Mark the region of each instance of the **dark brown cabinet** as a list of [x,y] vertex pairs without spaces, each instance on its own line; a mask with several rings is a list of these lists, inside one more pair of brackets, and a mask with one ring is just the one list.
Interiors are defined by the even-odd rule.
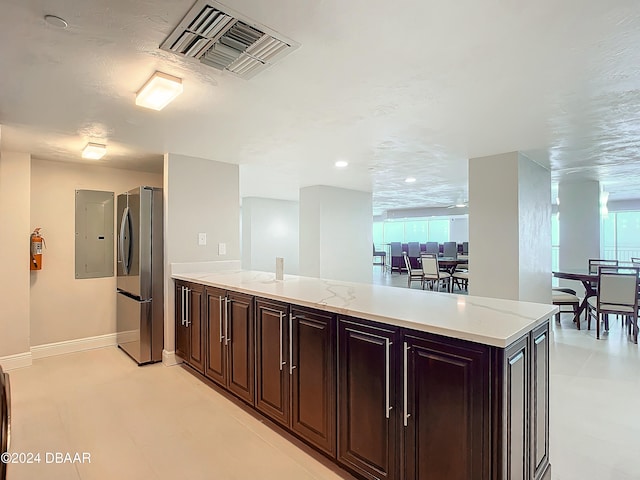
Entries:
[[426,479],[430,478],[454,480],[490,479],[489,444],[490,438],[488,406],[489,396],[489,347],[425,334],[421,335],[405,335],[401,346],[402,354],[402,370],[401,403],[404,462],[404,479]]
[[396,389],[398,365],[396,350],[398,330],[393,328],[381,328],[370,324],[339,317],[338,325],[338,460],[347,467],[367,479],[390,479],[397,478],[397,458],[398,420],[396,400]]
[[175,285],[175,303],[176,309],[175,313],[176,325],[176,355],[183,359],[183,360],[202,374],[204,370],[204,339],[202,333],[202,307],[204,291],[204,287],[201,285],[177,281]]
[[337,463],[363,479],[420,480],[443,478],[454,480],[550,480],[549,441],[549,325],[547,321],[504,348],[343,316],[328,312],[176,280],[176,352],[186,363],[313,447],[336,459]]
[[275,421],[281,424],[328,454],[335,455],[335,316],[323,312],[298,308],[269,300],[257,299],[256,307],[256,408]]
[[256,299],[256,320],[255,324],[256,336],[256,408],[275,421],[287,427],[290,422],[290,395],[289,340],[289,309],[288,305],[261,299]]
[[295,433],[326,453],[335,456],[336,450],[336,387],[335,316],[330,313],[291,306],[290,338],[291,406],[291,428]]
[[206,359],[204,363],[204,371],[205,375],[248,403],[254,405],[254,367],[253,296],[207,287],[205,291],[206,299],[206,318],[207,332]]

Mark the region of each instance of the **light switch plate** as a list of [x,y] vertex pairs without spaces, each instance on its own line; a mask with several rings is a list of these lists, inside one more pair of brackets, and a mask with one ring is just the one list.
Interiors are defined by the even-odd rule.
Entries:
[[219,243],[218,246],[218,255],[226,255],[226,243]]
[[207,244],[207,237],[206,233],[199,233],[198,236],[198,245],[203,246]]

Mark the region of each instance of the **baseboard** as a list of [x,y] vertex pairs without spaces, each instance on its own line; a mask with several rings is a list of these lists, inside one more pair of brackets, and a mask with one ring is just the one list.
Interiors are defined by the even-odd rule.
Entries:
[[169,351],[163,350],[162,355],[162,362],[164,366],[172,366],[180,364],[184,361],[183,360],[176,356],[175,351]]
[[116,333],[71,340],[41,345],[31,347],[31,354],[34,359],[38,359],[58,355],[77,352],[116,345]]
[[33,357],[31,352],[26,352],[24,353],[16,354],[3,357],[0,357],[0,364],[5,371],[31,366]]

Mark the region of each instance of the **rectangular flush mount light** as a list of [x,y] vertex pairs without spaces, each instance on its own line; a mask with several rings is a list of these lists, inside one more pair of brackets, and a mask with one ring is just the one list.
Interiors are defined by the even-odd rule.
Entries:
[[101,144],[93,143],[88,143],[85,147],[82,152],[82,158],[86,159],[97,160],[103,157],[106,153],[106,146]]
[[156,110],[161,110],[180,94],[183,90],[182,79],[160,72],[155,72],[136,95],[136,105]]

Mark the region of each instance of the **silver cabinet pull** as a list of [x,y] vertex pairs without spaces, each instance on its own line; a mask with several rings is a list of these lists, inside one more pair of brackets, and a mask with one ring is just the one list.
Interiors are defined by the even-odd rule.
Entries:
[[281,372],[283,368],[283,367],[286,363],[287,362],[283,362],[283,318],[284,314],[281,312],[279,312],[279,343],[280,341],[279,348],[280,348],[279,353],[279,368]]
[[225,315],[225,346],[226,344],[227,346],[231,339],[230,331],[231,329],[229,326],[229,305],[230,301],[228,297],[225,297],[225,305],[224,309]]
[[219,321],[220,339],[220,343],[222,343],[225,337],[224,338],[223,331],[223,306],[222,308],[223,301],[223,297],[219,295]]
[[390,410],[393,408],[390,404],[390,347],[392,344],[388,338],[385,338],[385,382],[386,394],[385,398],[386,414],[386,418],[389,419],[390,417]]
[[181,285],[181,325],[184,326],[185,322],[185,287]]
[[296,367],[293,363],[293,321],[296,317],[295,318],[291,312],[289,315],[289,372],[291,376],[293,371]]
[[190,306],[191,300],[190,295],[191,289],[187,288],[186,289],[186,309],[185,326],[188,328],[191,322],[190,319]]
[[403,386],[403,397],[404,427],[408,427],[408,418],[410,417],[410,413],[408,413],[408,352],[411,347],[404,341],[404,364],[403,371],[404,375]]

